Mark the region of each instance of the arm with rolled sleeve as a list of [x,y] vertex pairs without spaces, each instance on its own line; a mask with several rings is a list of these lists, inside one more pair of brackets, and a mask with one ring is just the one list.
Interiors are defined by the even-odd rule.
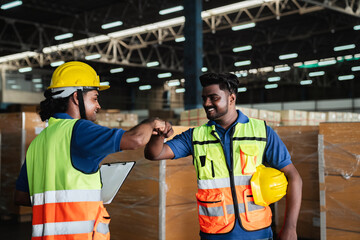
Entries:
[[286,208],[285,215],[284,224],[281,231],[279,235],[279,239],[293,240],[297,239],[296,226],[301,204],[302,188],[302,180],[298,172],[294,166],[291,161],[290,155],[284,144],[276,133],[269,127],[267,127],[268,139],[266,150],[266,162],[268,162],[270,166],[278,169],[284,173],[288,181],[288,185],[286,197]]

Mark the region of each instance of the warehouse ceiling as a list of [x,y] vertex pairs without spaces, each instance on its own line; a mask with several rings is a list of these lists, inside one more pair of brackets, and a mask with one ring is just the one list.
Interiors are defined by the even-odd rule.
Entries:
[[[210,15],[203,15],[203,66],[212,72],[234,72],[239,76],[242,87],[239,103],[310,100],[360,97],[359,84],[360,73],[353,67],[360,66],[360,53],[359,49],[360,32],[353,28],[360,23],[359,2],[354,0],[251,0],[244,1],[225,0],[202,0],[203,10]],[[39,69],[51,72],[54,68],[49,64],[60,61],[79,60],[88,62],[96,69],[103,81],[109,81],[112,86],[127,89],[146,84],[162,86],[166,80],[183,78],[183,50],[184,42],[178,41],[183,35],[184,24],[181,18],[183,11],[160,16],[159,11],[171,7],[182,5],[184,1],[154,0],[132,0],[128,1],[104,0],[79,0],[75,1],[63,0],[23,0],[20,6],[5,10],[0,9],[0,65],[17,69],[30,66],[34,72]],[[251,22],[257,23],[255,27],[233,32],[232,27]],[[101,25],[120,20],[123,24],[114,28],[102,29]],[[241,3],[252,3],[240,7],[217,12],[221,7]],[[55,36],[72,32],[71,38],[56,41]],[[295,52],[297,57],[281,60],[278,56]],[[158,78],[158,73],[171,72],[173,76],[166,78]],[[251,45],[251,49],[238,52],[233,48]],[[98,53],[102,57],[87,61],[85,57]],[[140,77],[139,82],[127,83],[126,78]],[[347,50],[334,51],[334,47],[350,45]],[[121,67],[122,71],[112,74],[109,70]],[[44,85],[48,82],[50,76],[43,77]],[[158,66],[148,66],[154,62],[159,62]],[[339,76],[344,76],[349,80],[339,80]],[[148,25],[145,30],[138,27]],[[31,79],[30,72],[25,79]],[[10,1],[0,1],[2,5]]]

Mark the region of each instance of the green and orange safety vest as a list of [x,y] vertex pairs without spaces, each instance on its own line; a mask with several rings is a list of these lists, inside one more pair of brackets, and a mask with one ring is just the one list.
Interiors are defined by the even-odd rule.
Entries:
[[109,227],[110,217],[103,205],[101,198],[101,181],[99,171],[92,174],[86,174],[74,168],[71,161],[70,149],[73,127],[77,120],[75,119],[60,119],[50,118],[48,127],[41,132],[33,141],[30,145],[26,156],[27,170],[30,195],[33,213],[32,226],[32,240],[88,240],[92,239],[99,240],[106,240],[110,239]]
[[215,125],[209,126],[206,124],[196,128],[193,131],[192,142],[194,149],[194,165],[198,176],[198,191],[196,195],[197,199],[200,230],[205,233],[212,234],[223,234],[232,231],[238,218],[242,227],[248,231],[253,231],[262,229],[270,226],[272,214],[270,208],[257,205],[254,202],[251,189],[250,182],[252,175],[256,172],[256,167],[261,164],[267,141],[266,128],[264,121],[249,118],[249,123],[237,123],[231,132],[231,168],[227,165],[221,140],[220,139],[215,129]]

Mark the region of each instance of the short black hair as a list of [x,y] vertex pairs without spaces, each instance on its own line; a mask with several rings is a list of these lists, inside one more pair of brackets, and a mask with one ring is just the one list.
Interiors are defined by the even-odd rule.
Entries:
[[237,76],[233,74],[229,73],[205,73],[199,77],[202,87],[205,87],[214,84],[218,84],[221,90],[227,90],[232,94],[237,94],[239,83]]

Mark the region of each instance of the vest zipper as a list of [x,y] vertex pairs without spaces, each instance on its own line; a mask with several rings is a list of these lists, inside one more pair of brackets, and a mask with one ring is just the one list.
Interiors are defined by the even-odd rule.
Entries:
[[233,170],[234,166],[233,153],[233,136],[235,131],[235,127],[234,126],[231,130],[230,137],[230,156],[231,170],[229,171],[230,175],[230,180],[233,200],[235,213],[235,225],[236,223],[236,219],[237,219],[241,222],[239,214],[239,210],[237,197],[235,185]]
[[235,223],[233,224],[236,224],[236,219],[237,219],[241,222],[239,214],[239,210],[236,192],[235,185],[234,177],[233,172],[233,148],[233,135],[235,131],[235,127],[234,126],[231,130],[230,137],[230,159],[231,169],[228,165],[226,159],[225,151],[224,150],[224,146],[221,140],[216,135],[214,130],[211,131],[211,134],[217,139],[218,139],[221,144],[227,167],[229,172],[230,180],[231,191],[233,200],[234,207],[235,213],[234,211],[235,217]]

